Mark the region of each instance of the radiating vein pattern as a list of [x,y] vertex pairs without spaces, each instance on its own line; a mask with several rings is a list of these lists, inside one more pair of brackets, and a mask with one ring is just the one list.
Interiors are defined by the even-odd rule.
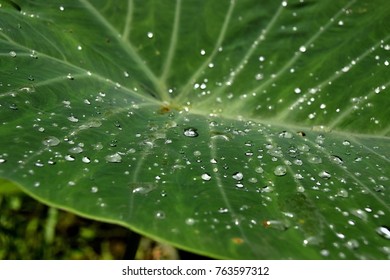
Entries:
[[387,0],[361,1],[308,1],[296,0],[282,1],[228,0],[193,1],[187,0],[164,1],[144,0],[114,1],[110,0],[28,1],[20,0],[20,9],[11,5],[0,5],[0,177],[16,182],[27,193],[45,203],[88,217],[122,225],[140,233],[197,253],[223,259],[390,259],[389,235],[390,193],[388,186],[390,178],[389,77],[390,30],[384,25],[390,12]]

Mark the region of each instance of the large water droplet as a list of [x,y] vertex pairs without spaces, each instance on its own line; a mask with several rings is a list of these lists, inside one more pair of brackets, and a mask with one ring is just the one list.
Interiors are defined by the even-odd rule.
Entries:
[[105,159],[107,162],[114,163],[120,163],[122,160],[121,154],[120,156],[118,153],[114,153],[116,154],[108,155],[106,156]]
[[277,176],[282,176],[286,175],[287,171],[286,167],[282,165],[277,166],[274,170],[274,174]]
[[390,239],[390,228],[386,226],[381,226],[377,228],[376,231],[378,234],[386,239]]
[[199,135],[196,128],[190,127],[188,128],[186,128],[183,133],[185,136],[190,137],[197,137]]
[[44,140],[42,142],[44,145],[49,146],[57,146],[60,142],[61,141],[57,138],[53,136],[50,136],[48,137]]

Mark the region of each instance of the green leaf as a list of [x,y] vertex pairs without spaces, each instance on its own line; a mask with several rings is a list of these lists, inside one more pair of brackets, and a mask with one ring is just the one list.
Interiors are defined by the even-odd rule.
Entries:
[[363,1],[257,1],[251,0],[229,1],[87,1],[16,1],[0,1],[0,176],[21,185],[25,191],[42,202],[95,219],[123,225],[133,230],[191,251],[217,258],[248,259],[390,259],[389,228],[390,127],[389,122],[390,5],[385,0]]

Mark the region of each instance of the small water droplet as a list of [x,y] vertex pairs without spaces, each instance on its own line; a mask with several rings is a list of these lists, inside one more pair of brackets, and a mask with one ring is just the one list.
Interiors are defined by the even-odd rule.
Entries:
[[195,137],[199,136],[199,135],[196,128],[190,127],[188,128],[186,128],[183,133],[185,136],[190,137]]
[[6,162],[6,159],[2,158],[0,158],[0,164],[2,164]]
[[210,181],[211,179],[211,178],[210,174],[206,173],[205,173],[201,175],[202,180],[206,181]]
[[350,146],[351,145],[350,141],[346,140],[344,140],[342,144],[345,146]]
[[71,155],[67,155],[63,158],[65,158],[65,160],[70,161],[74,161],[75,159],[75,157]]
[[284,231],[288,229],[288,225],[285,222],[277,220],[266,220],[264,221],[263,222],[263,226],[266,228],[270,228],[279,230]]
[[261,167],[256,167],[255,170],[255,172],[260,174],[264,172],[263,168]]
[[304,144],[299,144],[297,147],[300,151],[305,152],[306,152],[310,151],[310,147],[308,145]]
[[301,46],[299,49],[299,51],[303,53],[307,51],[305,50],[307,50],[305,46]]
[[327,179],[331,178],[331,174],[329,172],[325,171],[320,171],[322,172],[318,172],[320,173],[318,174],[321,178],[326,179]]
[[11,51],[10,50],[9,55],[14,58],[14,57],[18,56],[17,55],[15,51]]
[[278,165],[280,166],[276,166],[276,168],[274,170],[274,174],[277,176],[282,176],[286,175],[287,171],[286,167],[282,165]]
[[153,38],[154,34],[152,32],[148,32],[147,35],[147,36],[149,39]]
[[222,208],[222,207],[218,209],[218,213],[227,213],[230,211],[226,208]]
[[345,189],[340,189],[337,194],[337,196],[346,198],[347,196],[348,198],[348,191]]
[[165,212],[160,210],[161,211],[157,211],[155,214],[155,218],[160,219],[165,219],[166,215]]
[[78,122],[79,120],[79,119],[73,116],[69,116],[71,117],[68,117],[68,120],[72,122]]
[[190,226],[194,225],[195,224],[195,220],[192,218],[187,218],[185,221],[186,224]]
[[82,162],[87,163],[87,164],[91,162],[90,158],[89,158],[85,156],[82,158]]
[[318,164],[322,163],[322,159],[319,157],[315,155],[311,155],[307,158],[308,162],[315,164]]
[[91,192],[93,193],[97,193],[98,191],[98,187],[94,186],[92,187],[91,188]]
[[342,158],[336,155],[331,155],[330,158],[331,161],[336,164],[342,165],[343,163],[343,162]]
[[244,175],[243,177],[243,173],[239,172],[237,172],[232,175],[233,179],[238,180],[238,181],[243,179]]
[[73,147],[68,150],[69,152],[74,154],[78,154],[83,152],[83,149],[81,147],[75,146],[77,147]]
[[376,231],[378,234],[386,239],[389,239],[390,241],[390,228],[386,226],[381,226],[377,228]]
[[116,154],[108,155],[106,156],[105,159],[107,162],[114,163],[120,163],[122,160],[121,154],[120,156],[118,153],[114,153]]
[[60,141],[57,137],[51,136],[48,137],[44,140],[42,142],[44,145],[49,146],[55,146],[59,145]]
[[279,133],[279,137],[281,138],[285,138],[290,139],[294,136],[293,135],[291,132],[283,131]]

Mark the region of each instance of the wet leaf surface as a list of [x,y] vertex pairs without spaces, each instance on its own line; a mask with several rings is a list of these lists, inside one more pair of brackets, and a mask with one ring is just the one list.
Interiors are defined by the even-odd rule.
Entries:
[[0,176],[18,183],[27,193],[43,202],[87,217],[124,225],[138,232],[195,252],[217,258],[262,259],[388,259],[390,255],[389,232],[389,153],[390,149],[388,116],[390,31],[386,24],[390,10],[385,0],[367,1],[225,1],[111,1],[22,1],[0,1]]

